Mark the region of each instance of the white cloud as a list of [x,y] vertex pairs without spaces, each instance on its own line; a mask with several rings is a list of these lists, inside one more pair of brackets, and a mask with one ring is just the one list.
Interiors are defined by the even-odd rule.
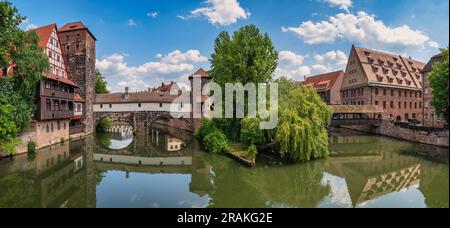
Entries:
[[327,2],[332,6],[336,6],[343,10],[347,11],[347,12],[350,10],[348,9],[352,7],[352,0],[324,0]]
[[432,47],[430,48],[434,48],[438,49],[439,48],[439,44],[437,42],[433,41],[429,41],[428,44],[428,46]]
[[304,56],[300,55],[297,54],[291,51],[281,51],[279,54],[279,64],[284,65],[301,65],[303,62],[305,58]]
[[39,27],[33,24],[28,24],[25,29],[25,31],[26,31],[32,30],[37,28]]
[[148,13],[147,14],[148,17],[156,18],[159,14],[158,12],[150,12]]
[[318,74],[322,74],[325,73],[333,71],[328,67],[324,65],[320,64],[316,64],[312,66],[313,71]]
[[194,64],[205,63],[208,59],[200,54],[199,50],[190,50],[184,53],[178,50],[176,50],[166,55],[160,54],[160,57],[158,61],[150,61],[139,66],[129,66],[126,62],[124,54],[114,54],[101,59],[97,59],[96,66],[107,79],[113,91],[122,91],[124,87],[128,86],[132,92],[138,90],[140,91],[148,89],[149,87],[159,85],[161,82],[181,80],[187,81],[187,76],[192,74],[196,67]]
[[361,11],[356,14],[346,13],[341,13],[331,17],[326,20],[318,22],[307,21],[302,23],[299,27],[283,27],[282,31],[287,32],[291,32],[303,39],[305,43],[311,45],[325,43],[331,43],[339,39],[345,39],[352,42],[358,42],[370,48],[378,48],[400,50],[410,49],[423,47],[430,44],[430,39],[423,31],[411,29],[409,26],[405,25],[394,27],[385,25],[383,21],[376,19],[374,15],[370,15]]
[[134,27],[132,26],[137,26],[137,23],[133,20],[135,19],[129,19],[128,21],[128,25]]
[[326,53],[322,54],[315,54],[312,59],[308,61],[311,65],[305,63],[305,61],[308,57],[308,55],[303,55],[297,54],[291,51],[280,51],[279,56],[278,67],[275,72],[275,76],[279,77],[283,76],[292,79],[300,81],[304,80],[304,77],[319,74],[321,74],[337,70],[341,70],[345,66],[347,62],[347,57],[345,53],[339,50],[335,51],[330,51]]
[[230,25],[235,23],[241,19],[245,19],[249,18],[251,14],[247,11],[242,8],[237,0],[207,0],[203,3],[207,6],[199,8],[192,11],[189,15],[185,16],[179,16],[177,17],[183,20],[187,20],[194,17],[199,17],[201,16],[206,17],[211,24],[225,26]]
[[275,74],[276,77],[280,77],[283,76],[292,79],[299,80],[303,80],[303,78],[311,73],[311,68],[307,66],[302,65],[305,59],[305,56],[297,54],[291,51],[280,51],[279,54],[278,68],[276,69]]
[[345,53],[339,50],[337,51],[330,51],[322,55],[318,54],[314,55],[314,58],[317,62],[335,66],[343,66],[347,64],[348,58]]

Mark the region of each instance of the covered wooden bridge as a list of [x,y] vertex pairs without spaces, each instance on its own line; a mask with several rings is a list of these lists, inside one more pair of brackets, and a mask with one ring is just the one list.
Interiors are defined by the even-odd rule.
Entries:
[[328,107],[330,107],[333,113],[332,116],[332,120],[330,126],[334,127],[345,126],[358,125],[375,126],[379,126],[383,119],[375,118],[385,111],[379,106],[367,105],[332,105]]

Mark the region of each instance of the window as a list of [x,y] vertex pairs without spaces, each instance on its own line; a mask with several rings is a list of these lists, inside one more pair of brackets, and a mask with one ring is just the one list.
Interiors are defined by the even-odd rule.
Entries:
[[414,112],[412,115],[413,120],[414,119],[416,119],[416,114]]
[[112,108],[112,104],[109,104],[109,108]]
[[419,102],[419,108],[422,108],[422,102]]
[[103,104],[100,104],[100,108],[103,108]]
[[379,95],[379,89],[377,87],[375,90],[375,95]]
[[51,124],[51,132],[53,132],[54,131],[53,124],[52,122]]
[[76,47],[77,50],[79,50],[79,44],[77,44]]
[[51,111],[52,107],[51,109],[51,100],[50,99],[46,99],[46,109],[47,111]]
[[70,45],[67,45],[66,48],[67,51],[71,50],[70,49]]
[[47,124],[46,127],[46,132],[49,133],[50,129],[49,128],[49,124]]
[[402,92],[403,91],[399,90],[399,97],[402,97]]
[[411,101],[410,104],[410,109],[412,109],[413,105]]
[[60,121],[57,121],[57,129],[58,131],[62,128],[61,127]]
[[66,128],[66,123],[65,121],[63,125],[65,131]]
[[385,101],[383,101],[383,109],[386,109],[387,107],[387,102]]
[[401,102],[398,102],[398,108],[401,109],[402,107],[402,106]]
[[394,109],[394,102],[392,100],[390,103],[390,108],[393,109]]
[[139,102],[138,107],[141,108],[142,106],[141,102],[140,104]]
[[407,109],[407,102],[404,102],[404,108]]
[[383,95],[386,96],[387,94],[387,90],[385,88],[383,91]]
[[160,102],[159,107],[162,108],[163,106],[162,102],[161,104]]
[[407,112],[405,115],[405,120],[409,120],[409,114]]
[[379,102],[377,101],[375,101],[375,105],[379,105]]
[[394,96],[394,91],[395,90],[391,89],[391,96]]

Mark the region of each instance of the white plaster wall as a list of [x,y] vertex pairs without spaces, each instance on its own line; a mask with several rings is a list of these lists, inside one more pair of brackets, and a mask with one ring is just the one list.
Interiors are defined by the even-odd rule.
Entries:
[[103,104],[103,105],[102,109],[100,104],[94,104],[94,112],[131,112],[148,111],[175,112],[186,113],[190,113],[191,111],[191,104],[183,104],[183,108],[181,108],[181,104],[177,104],[163,103],[161,108],[159,103],[142,103],[140,108],[138,104],[139,103],[127,103],[125,104],[112,104],[112,107],[110,108],[109,104]]

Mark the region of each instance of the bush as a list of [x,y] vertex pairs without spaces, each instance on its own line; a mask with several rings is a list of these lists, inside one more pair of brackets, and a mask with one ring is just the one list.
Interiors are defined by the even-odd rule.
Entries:
[[220,131],[217,129],[207,135],[204,139],[203,145],[205,149],[207,152],[211,152],[217,154],[219,154],[223,152],[227,152],[231,151],[231,148],[227,139],[225,135]]
[[248,160],[252,160],[256,159],[256,156],[258,152],[257,151],[257,147],[254,145],[250,145],[252,146],[249,146],[247,150],[242,154],[243,158],[244,158]]
[[215,127],[223,132],[231,142],[240,142],[241,120],[239,119],[215,118],[217,119],[213,119],[213,124]]
[[212,121],[208,119],[203,119],[199,128],[195,131],[194,135],[202,144],[204,141],[206,136],[211,133],[215,131],[217,131],[217,129],[214,125]]
[[260,120],[256,118],[246,118],[241,121],[241,142],[244,148],[247,149],[251,146],[254,145],[261,145],[263,142],[263,132],[260,128]]
[[36,151],[36,145],[34,141],[30,140],[27,145],[27,152],[30,154],[34,154]]
[[0,150],[5,152],[6,153],[10,155],[13,155],[17,153],[16,148],[20,143],[20,139],[16,138],[13,138],[13,139],[1,142],[0,143]]
[[109,118],[105,117],[103,118],[101,118],[97,126],[97,129],[96,127],[97,132],[107,132],[111,127],[111,120],[110,122]]

